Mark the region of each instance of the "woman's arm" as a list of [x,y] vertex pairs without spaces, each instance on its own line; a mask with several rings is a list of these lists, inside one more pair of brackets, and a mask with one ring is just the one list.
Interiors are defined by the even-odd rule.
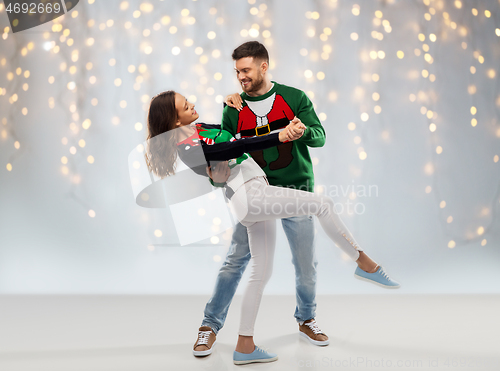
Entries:
[[237,140],[208,145],[201,141],[203,152],[207,161],[223,161],[233,159],[241,156],[245,153],[270,148],[282,144],[282,143],[279,139],[279,133],[272,134],[260,137],[244,138]]
[[241,156],[245,153],[262,150],[279,145],[285,142],[295,140],[301,137],[306,126],[299,121],[294,119],[285,129],[280,132],[267,135],[248,138],[244,138],[237,140],[208,145],[201,141],[203,151],[207,161],[223,161],[233,159]]

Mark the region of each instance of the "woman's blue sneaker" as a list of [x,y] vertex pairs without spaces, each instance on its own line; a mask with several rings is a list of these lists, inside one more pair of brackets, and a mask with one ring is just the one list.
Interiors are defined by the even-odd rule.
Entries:
[[400,286],[400,284],[390,278],[384,270],[380,265],[379,268],[375,273],[369,273],[357,267],[354,274],[355,278],[373,283],[379,286],[390,289],[398,289]]
[[241,353],[234,350],[233,357],[233,361],[235,365],[240,365],[252,363],[260,363],[276,361],[278,358],[277,354],[267,352],[260,348],[256,346],[254,351],[249,354]]

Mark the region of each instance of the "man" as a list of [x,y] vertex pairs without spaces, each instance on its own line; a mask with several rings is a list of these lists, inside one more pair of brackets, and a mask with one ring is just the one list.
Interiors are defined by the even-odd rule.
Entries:
[[[267,73],[269,68],[269,57],[266,48],[256,40],[243,44],[234,50],[232,58],[235,62],[236,75],[243,89],[241,96],[243,103],[240,110],[226,106],[223,112],[222,129],[229,131],[236,138],[249,137],[266,135],[278,131],[286,126],[296,116],[308,128],[299,140],[250,154],[263,169],[271,185],[299,189],[314,192],[314,175],[308,147],[322,147],[325,142],[325,132],[315,112],[311,102],[303,91],[271,81]],[[296,275],[296,304],[295,317],[299,326],[299,333],[312,343],[319,346],[325,346],[329,344],[328,336],[321,331],[315,321],[316,269],[317,263],[314,252],[314,224],[311,215],[282,219],[282,224],[290,246]],[[206,306],[203,319],[193,351],[194,356],[205,356],[212,353],[218,331],[223,327],[229,307],[243,273],[251,257],[246,228],[239,223],[235,227],[228,253],[218,275],[213,295]],[[238,347],[245,352],[245,343],[238,342]]]

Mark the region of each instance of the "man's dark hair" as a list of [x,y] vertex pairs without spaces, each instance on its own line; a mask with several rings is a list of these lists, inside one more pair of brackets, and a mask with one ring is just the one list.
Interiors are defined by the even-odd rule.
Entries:
[[269,55],[267,50],[264,45],[257,41],[250,41],[241,45],[234,50],[232,54],[232,60],[236,61],[242,58],[250,57],[261,60],[265,61],[269,64]]

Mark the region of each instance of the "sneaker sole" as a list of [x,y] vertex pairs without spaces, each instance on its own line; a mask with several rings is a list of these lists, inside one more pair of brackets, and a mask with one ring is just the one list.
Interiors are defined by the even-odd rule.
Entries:
[[246,360],[239,361],[233,360],[233,363],[236,365],[241,365],[253,363],[266,363],[275,361],[278,359],[277,355],[276,357],[265,359]]
[[399,289],[400,287],[400,285],[396,286],[391,286],[385,285],[367,278],[362,277],[356,274],[354,274],[354,277],[360,280],[369,282],[384,288],[389,289]]
[[216,340],[212,345],[212,347],[211,348],[204,351],[197,351],[193,350],[193,355],[197,357],[201,357],[210,355],[211,354],[216,343]]
[[299,331],[300,336],[304,337],[305,338],[310,342],[315,345],[320,346],[325,346],[329,345],[329,340],[322,341],[318,341],[310,338],[308,335],[301,331]]

